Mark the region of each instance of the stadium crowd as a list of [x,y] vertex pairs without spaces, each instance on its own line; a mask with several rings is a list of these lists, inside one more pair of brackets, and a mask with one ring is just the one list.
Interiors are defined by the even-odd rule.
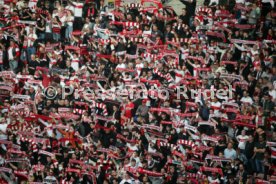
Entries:
[[[198,6],[196,0],[180,0],[185,6],[177,16],[173,8],[158,0],[120,1],[89,0],[85,1],[21,0],[1,0],[0,5],[0,93],[1,97],[0,104],[0,183],[19,183],[38,184],[42,183],[81,184],[139,184],[214,183],[235,184],[257,183],[263,184],[276,182],[276,67],[275,63],[276,43],[276,9],[273,0],[206,0],[202,6]],[[225,95],[211,95],[220,91]]]

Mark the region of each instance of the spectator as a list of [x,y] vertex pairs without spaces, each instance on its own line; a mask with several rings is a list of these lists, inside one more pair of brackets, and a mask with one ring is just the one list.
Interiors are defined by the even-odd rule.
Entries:
[[237,156],[236,152],[233,148],[233,147],[232,143],[228,143],[227,147],[224,151],[224,154],[225,158],[236,159]]

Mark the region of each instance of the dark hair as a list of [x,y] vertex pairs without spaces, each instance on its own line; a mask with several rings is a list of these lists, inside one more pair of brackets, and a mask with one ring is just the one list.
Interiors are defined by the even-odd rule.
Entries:
[[58,16],[55,16],[55,17],[60,24],[61,22]]

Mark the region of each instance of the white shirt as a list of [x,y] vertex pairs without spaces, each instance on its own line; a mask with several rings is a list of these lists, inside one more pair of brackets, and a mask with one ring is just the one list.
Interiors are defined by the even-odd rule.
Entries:
[[218,5],[218,0],[211,0],[209,4],[209,6],[213,4]]
[[73,2],[74,8],[74,16],[77,17],[82,17],[83,5],[84,4],[79,2],[77,3],[78,2]]
[[243,136],[244,135],[240,135],[236,137],[238,138],[237,139],[239,143],[238,146],[240,149],[244,150],[245,148],[246,143],[249,137],[247,135]]
[[49,184],[58,183],[56,178],[53,176],[48,176],[45,178],[43,183]]
[[74,7],[71,5],[69,5],[65,7],[66,10],[70,10],[70,11],[74,12]]
[[135,67],[137,70],[137,72],[140,77],[141,71],[141,70],[144,66],[144,64],[142,63],[138,64],[137,63]]
[[148,152],[151,153],[156,153],[156,149],[152,147],[151,147],[150,143],[148,147]]
[[143,31],[142,36],[145,37],[149,37],[151,34],[151,30],[147,31]]
[[125,180],[127,179],[123,179],[119,184],[123,184],[127,182],[127,183],[134,184],[134,183],[131,179]]
[[33,12],[34,12],[37,5],[37,0],[30,0],[28,6],[32,11]]
[[[175,76],[175,81],[176,83],[180,82],[183,78],[185,74],[186,73],[182,70],[175,70],[176,75]],[[182,74],[182,78],[181,76]]]
[[71,67],[76,71],[80,70],[79,69],[79,63],[78,61],[77,63],[78,59],[72,59],[71,63]]
[[195,78],[198,74],[198,71],[195,69],[200,68],[200,65],[198,64],[194,64],[192,65],[193,67],[193,75]]
[[239,3],[244,4],[246,2],[243,0],[236,0],[237,5]]
[[[13,60],[14,58],[13,54],[13,50],[14,48],[13,47],[9,47],[8,50],[8,56],[9,60]],[[16,52],[20,51],[19,50],[16,46],[15,51]]]
[[66,18],[68,17],[66,16],[62,16],[61,18],[60,16],[60,20],[62,24],[62,26],[64,26]]
[[[211,102],[211,106],[220,108],[221,107],[221,103],[219,102]],[[218,114],[220,111],[217,109],[215,109],[214,112],[214,114]]]
[[243,97],[241,98],[241,102],[245,103],[249,103],[250,105],[254,103],[253,102],[252,98],[248,96],[249,97]]
[[182,59],[186,59],[187,56],[189,56],[189,49],[187,49],[181,48],[181,54],[182,52],[181,57]]
[[138,151],[138,148],[136,144],[133,146],[129,143],[127,143],[127,147],[131,150],[134,151]]
[[22,9],[23,6],[24,8],[24,2],[23,1],[19,1],[16,3],[16,7],[20,10]]
[[[30,33],[28,36],[28,47],[32,47],[34,43],[35,40],[38,38],[36,34],[34,33]],[[34,39],[34,42],[33,40],[30,39]]]
[[218,178],[214,179],[210,176],[209,175],[208,180],[211,184],[214,183],[220,183],[220,180]]
[[82,30],[89,29],[90,29],[90,25],[91,24],[88,23],[84,24],[84,25]]
[[[6,133],[6,131],[8,124],[7,123],[5,124],[0,124],[0,128],[1,132]],[[0,139],[6,139],[7,137],[7,135],[1,133],[0,135]]]
[[[141,167],[142,165],[139,157],[134,157],[136,158],[131,158],[136,160],[136,167]],[[130,158],[130,160],[131,160],[131,159]]]
[[123,63],[119,64],[118,64],[116,68],[116,69],[121,68],[125,69],[126,67],[127,66]]
[[73,16],[69,16],[67,17],[66,18],[66,22],[68,26],[73,26],[74,17]]

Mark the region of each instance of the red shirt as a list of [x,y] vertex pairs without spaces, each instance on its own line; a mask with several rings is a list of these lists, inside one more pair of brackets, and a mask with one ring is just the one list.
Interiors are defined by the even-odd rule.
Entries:
[[0,180],[0,184],[8,184],[8,182],[2,178]]
[[44,87],[48,87],[51,81],[51,78],[46,75],[48,74],[43,74],[43,77],[42,84]]
[[125,115],[127,118],[131,118],[132,116],[132,112],[131,112],[134,107],[134,103],[132,102],[128,103],[125,107]]

